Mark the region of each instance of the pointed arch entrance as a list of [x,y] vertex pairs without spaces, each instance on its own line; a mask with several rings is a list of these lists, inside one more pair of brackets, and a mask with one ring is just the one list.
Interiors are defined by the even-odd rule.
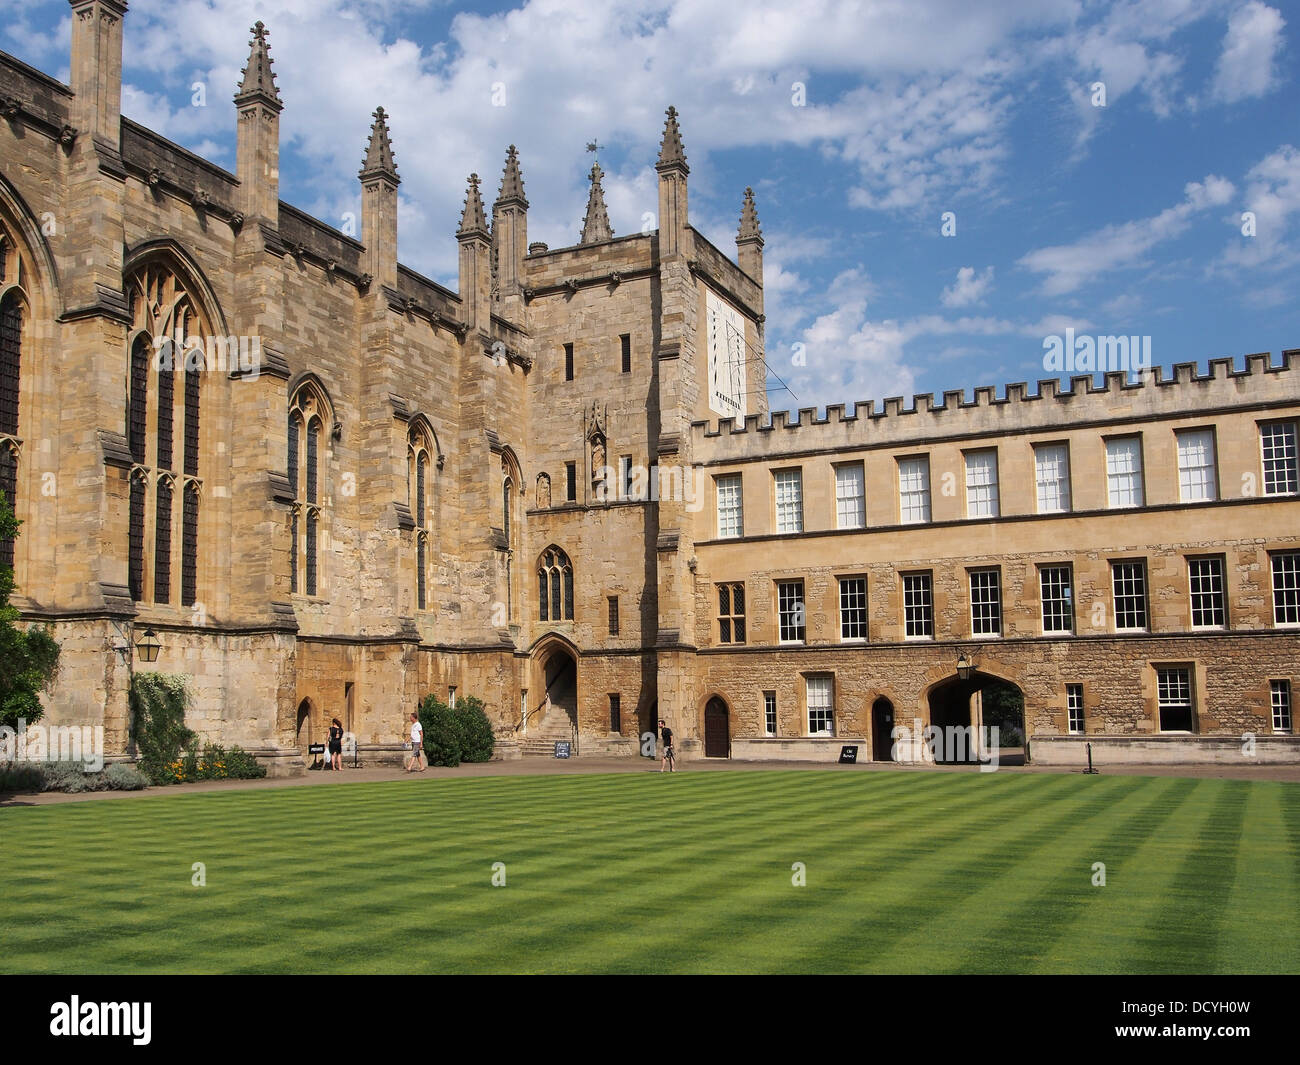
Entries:
[[531,690],[538,693],[529,709],[530,719],[527,727],[530,733],[537,732],[542,725],[547,730],[555,732],[570,730],[576,732],[578,720],[579,680],[578,651],[569,641],[552,633],[533,649]]
[[894,708],[890,699],[881,695],[874,701],[872,707],[872,741],[871,756],[872,760],[886,762],[894,760],[893,748]]
[[299,703],[296,714],[295,744],[304,750],[313,742],[314,707],[310,698],[304,698]]
[[704,738],[705,756],[713,758],[730,758],[729,715],[729,709],[725,700],[718,696],[713,696],[707,702],[704,713]]

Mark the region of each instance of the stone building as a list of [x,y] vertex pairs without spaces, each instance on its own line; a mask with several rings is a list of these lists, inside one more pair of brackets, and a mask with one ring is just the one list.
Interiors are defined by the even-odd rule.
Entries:
[[50,721],[104,726],[110,751],[126,750],[132,646],[148,630],[162,646],[155,668],[191,677],[197,732],[251,749],[285,772],[336,715],[364,748],[393,750],[411,707],[426,693],[482,697],[510,754],[571,738],[580,754],[641,751],[640,735],[667,718],[687,755],[833,758],[845,742],[888,758],[890,722],[979,723],[981,687],[993,677],[1020,687],[1035,758],[1075,759],[1081,737],[1128,757],[1224,757],[1252,733],[1259,758],[1294,758],[1290,694],[1300,678],[1300,545],[1295,442],[1300,400],[1292,353],[1127,382],[1122,375],[944,399],[768,416],[763,355],[763,240],[752,194],[746,189],[733,259],[689,224],[687,162],[675,111],[669,108],[658,159],[658,230],[621,238],[611,232],[597,164],[579,243],[555,250],[529,241],[522,164],[511,146],[493,202],[471,174],[460,224],[458,291],[449,291],[396,261],[398,169],[381,107],[364,150],[360,241],[278,199],[280,97],[265,29],[259,22],[238,92],[237,172],[227,172],[120,115],[123,0],[73,0],[71,86],[0,53],[0,480],[25,526],[10,545],[23,619],[49,625],[64,650]]

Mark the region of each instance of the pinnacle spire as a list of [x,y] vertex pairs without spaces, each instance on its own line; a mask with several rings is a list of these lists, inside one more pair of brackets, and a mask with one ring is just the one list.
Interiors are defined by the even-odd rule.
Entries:
[[607,240],[613,237],[613,231],[608,218],[601,181],[604,174],[597,161],[590,171],[591,188],[580,243],[587,244]]
[[763,240],[759,220],[757,215],[752,187],[746,187],[737,239],[737,243],[757,242],[761,247]]
[[666,119],[663,137],[656,169],[661,170],[677,167],[689,174],[677,119],[677,110],[671,105],[666,112]]
[[283,102],[280,97],[272,68],[273,62],[269,54],[269,32],[260,20],[250,30],[253,36],[250,42],[250,57],[246,66],[241,72],[243,77],[235,99],[237,103],[259,98],[277,111],[282,110]]
[[483,204],[479,190],[480,180],[478,175],[475,173],[470,175],[463,213],[457,234],[458,238],[477,235],[488,236],[488,229]]
[[516,146],[512,144],[508,148],[506,160],[499,192],[496,202],[498,204],[514,200],[519,201],[525,209],[529,206],[525,197]]
[[400,183],[390,140],[386,112],[381,105],[373,113],[373,121],[367,150],[359,176],[363,181],[370,177],[383,176],[387,177],[395,183]]

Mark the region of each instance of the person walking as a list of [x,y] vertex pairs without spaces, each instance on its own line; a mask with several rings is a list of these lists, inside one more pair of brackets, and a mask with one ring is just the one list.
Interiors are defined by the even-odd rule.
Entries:
[[660,719],[659,724],[663,751],[661,763],[661,773],[667,765],[668,772],[675,772],[675,757],[673,745],[673,734],[671,729],[667,727],[664,719]]
[[410,715],[411,727],[410,731],[411,743],[411,758],[408,763],[407,772],[424,771],[424,767],[421,763],[422,739],[423,729],[416,713],[412,711]]
[[335,717],[332,721],[328,736],[329,767],[333,770],[342,771],[342,742],[344,731],[340,721]]

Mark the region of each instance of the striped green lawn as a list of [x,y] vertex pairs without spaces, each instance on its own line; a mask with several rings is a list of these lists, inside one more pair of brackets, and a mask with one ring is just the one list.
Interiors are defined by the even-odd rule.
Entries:
[[[1199,779],[1015,774],[778,771],[432,779],[140,798],[0,810],[0,972],[981,972],[1189,973],[1300,972],[1300,784]],[[490,886],[494,862],[506,863],[506,887]],[[206,863],[206,887],[191,886],[194,862]],[[1094,862],[1106,863],[1106,887],[1092,886]],[[795,862],[806,865],[806,887],[791,885]]]

